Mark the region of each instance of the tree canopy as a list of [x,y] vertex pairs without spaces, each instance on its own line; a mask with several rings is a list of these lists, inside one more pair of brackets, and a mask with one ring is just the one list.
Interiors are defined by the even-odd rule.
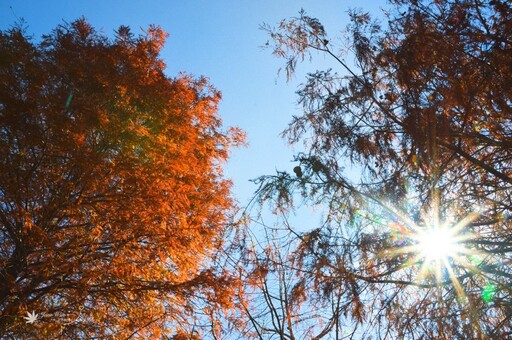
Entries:
[[[276,56],[284,59],[287,77],[292,77],[302,61],[324,54],[335,62],[337,69],[319,70],[309,74],[296,93],[304,114],[294,118],[283,135],[293,144],[300,144],[304,150],[296,156],[294,174],[287,171],[259,178],[258,201],[269,203],[284,215],[275,234],[268,230],[265,246],[250,248],[247,254],[260,281],[252,302],[259,312],[247,308],[255,335],[273,334],[285,339],[333,337],[434,339],[503,338],[512,335],[512,266],[512,200],[512,8],[507,0],[394,0],[384,23],[374,20],[368,13],[353,11],[345,40],[329,36],[321,22],[302,11],[299,16],[284,20],[276,27],[264,25],[272,40],[270,47]],[[321,226],[305,232],[298,230],[285,217],[299,203],[325,206],[326,216]]]
[[[58,27],[36,43],[19,27],[0,32],[0,338],[158,338],[163,337],[190,338],[194,329],[197,337],[202,333],[200,318],[216,329],[215,312],[233,307],[230,296],[238,290],[239,280],[216,262],[232,227],[231,218],[234,205],[230,192],[230,181],[223,178],[222,167],[230,147],[244,142],[243,133],[237,129],[224,130],[216,108],[222,95],[203,78],[196,79],[185,74],[171,79],[165,73],[165,65],[159,56],[167,33],[153,25],[141,36],[134,36],[128,27],[119,27],[113,40],[100,33],[81,19]],[[36,315],[35,323],[25,321],[28,314]]]

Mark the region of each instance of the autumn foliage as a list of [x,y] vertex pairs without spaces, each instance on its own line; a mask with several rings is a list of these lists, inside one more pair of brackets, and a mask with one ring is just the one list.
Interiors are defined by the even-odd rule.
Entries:
[[[276,26],[263,26],[274,42],[269,46],[277,57],[285,59],[287,75],[291,77],[302,60],[322,55],[330,59],[335,68],[310,72],[297,93],[304,113],[294,118],[283,135],[304,151],[296,155],[294,173],[287,171],[259,178],[259,203],[270,203],[279,213],[292,211],[298,197],[308,205],[324,207],[325,218],[319,226],[306,231],[300,230],[284,217],[262,242],[268,245],[249,251],[256,272],[267,269],[259,287],[260,297],[253,300],[263,311],[247,311],[253,319],[252,328],[264,334],[274,333],[286,338],[334,337],[420,339],[503,339],[512,335],[512,266],[512,169],[512,104],[512,9],[509,1],[491,0],[394,0],[383,23],[373,19],[367,12],[352,11],[344,40],[329,36],[321,21],[304,13],[281,22]],[[434,270],[414,239],[415,233],[438,227],[441,223],[457,229],[459,249]]]
[[[127,27],[120,27],[113,40],[99,34],[83,19],[68,25],[60,26],[36,44],[22,29],[15,28],[0,33],[0,338],[88,338],[95,337],[130,338],[157,338],[161,336],[187,336],[195,324],[197,333],[203,315],[211,325],[213,311],[232,308],[229,296],[237,289],[236,279],[214,263],[229,229],[233,202],[230,196],[230,182],[222,177],[222,163],[227,159],[229,147],[243,142],[243,134],[235,129],[225,131],[216,112],[220,94],[204,79],[195,79],[186,75],[170,78],[164,74],[165,65],[159,57],[166,35],[159,27],[150,27],[142,36],[134,36]],[[38,313],[37,321],[29,325],[23,318],[29,312]]]

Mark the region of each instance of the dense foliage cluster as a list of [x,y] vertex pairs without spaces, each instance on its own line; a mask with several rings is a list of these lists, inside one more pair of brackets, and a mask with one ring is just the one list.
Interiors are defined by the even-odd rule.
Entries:
[[[101,35],[83,19],[58,27],[36,44],[20,28],[0,32],[0,338],[56,338],[131,337],[148,338],[174,335],[189,338],[193,328],[200,335],[199,317],[214,327],[216,311],[233,307],[230,297],[238,288],[237,279],[215,263],[216,253],[223,248],[230,224],[233,202],[230,196],[230,182],[223,178],[221,165],[227,159],[229,147],[243,142],[243,135],[236,129],[225,131],[216,112],[220,94],[204,79],[197,79],[184,75],[171,79],[164,74],[165,65],[159,57],[166,35],[159,27],[150,27],[144,35],[134,36],[127,27],[120,27],[114,40]],[[37,314],[36,322],[26,323],[27,313]]]

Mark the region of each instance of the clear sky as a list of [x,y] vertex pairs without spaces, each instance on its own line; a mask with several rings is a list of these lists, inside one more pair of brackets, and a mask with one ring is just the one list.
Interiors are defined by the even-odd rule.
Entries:
[[[310,16],[319,18],[330,35],[341,32],[348,23],[348,8],[361,8],[377,14],[381,13],[379,8],[387,6],[384,0],[257,0],[250,1],[238,0],[84,0],[80,1],[58,0],[0,0],[0,29],[5,29],[21,18],[25,20],[30,34],[37,38],[64,22],[70,22],[83,16],[96,28],[109,36],[113,36],[113,31],[121,25],[129,25],[135,34],[152,24],[160,25],[170,36],[162,55],[166,63],[168,76],[175,76],[181,71],[198,76],[202,75],[208,77],[213,85],[222,92],[223,98],[219,112],[226,126],[239,126],[248,133],[249,147],[234,151],[226,168],[226,176],[234,180],[234,194],[243,206],[247,202],[256,188],[249,180],[264,174],[274,174],[276,169],[291,171],[294,165],[290,162],[294,153],[278,135],[285,129],[293,114],[301,114],[296,102],[295,89],[305,79],[299,75],[288,84],[284,76],[277,77],[277,70],[284,62],[272,56],[270,51],[261,48],[269,38],[259,27],[262,23],[276,24],[282,19],[296,15],[302,7]],[[316,69],[322,61],[322,56],[309,65],[300,66],[301,73]]]

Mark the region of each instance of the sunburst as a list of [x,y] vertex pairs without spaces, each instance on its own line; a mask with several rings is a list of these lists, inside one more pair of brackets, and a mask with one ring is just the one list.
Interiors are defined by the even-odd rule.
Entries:
[[436,284],[444,284],[449,279],[453,284],[460,296],[465,296],[457,277],[456,268],[464,267],[473,270],[474,268],[468,259],[478,253],[469,247],[467,241],[475,237],[468,230],[467,226],[480,216],[481,210],[474,211],[456,223],[451,216],[441,223],[438,218],[439,214],[437,205],[427,213],[422,215],[422,220],[419,224],[396,210],[388,206],[388,210],[392,211],[394,215],[398,217],[400,223],[394,223],[388,226],[408,240],[403,244],[388,251],[387,254],[395,257],[409,253],[409,259],[402,267],[414,266],[419,268],[416,281],[421,282],[435,280]]

